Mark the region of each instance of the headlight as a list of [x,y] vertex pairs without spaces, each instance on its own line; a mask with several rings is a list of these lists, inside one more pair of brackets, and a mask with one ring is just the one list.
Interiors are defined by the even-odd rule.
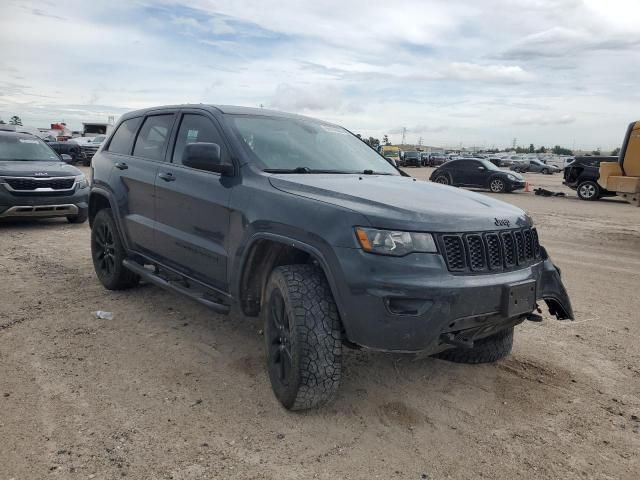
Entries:
[[88,187],[88,182],[86,176],[82,174],[75,177],[75,181],[78,186],[78,189],[82,189]]
[[518,180],[517,179],[517,177],[511,174],[508,174],[507,176],[509,180],[514,181]]
[[356,227],[356,235],[361,246],[366,252],[384,255],[401,256],[416,252],[429,253],[436,253],[437,249],[432,235],[428,233],[410,232],[382,230],[368,228]]

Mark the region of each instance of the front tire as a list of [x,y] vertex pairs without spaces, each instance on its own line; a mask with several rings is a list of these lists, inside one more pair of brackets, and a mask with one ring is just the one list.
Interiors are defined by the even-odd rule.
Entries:
[[342,353],[341,326],[336,306],[324,275],[318,268],[310,265],[289,265],[275,268],[271,274],[266,286],[262,312],[266,345],[269,376],[274,394],[284,407],[290,410],[302,410],[320,406],[330,401],[337,391],[341,376],[341,357]]
[[506,184],[504,180],[500,178],[495,178],[491,179],[489,184],[489,188],[492,193],[501,193],[506,192],[507,188],[506,189]]
[[493,363],[509,355],[512,352],[514,328],[510,327],[495,334],[489,337],[476,341],[473,348],[469,349],[465,348],[455,348],[444,351],[434,355],[434,357],[457,363],[477,364],[484,363]]
[[549,175],[551,173],[549,169],[543,168],[541,171],[541,173],[545,175]]
[[589,201],[594,201],[599,199],[601,195],[600,187],[596,182],[592,181],[584,181],[579,184],[577,188],[577,193],[578,197],[582,200]]
[[88,213],[87,210],[80,210],[78,214],[76,215],[71,215],[66,217],[68,222],[72,224],[80,224],[85,223],[88,217]]
[[98,212],[93,222],[91,234],[91,251],[96,275],[105,288],[112,290],[121,290],[133,287],[139,282],[139,276],[124,267],[122,262],[126,257],[126,251],[119,235],[110,209],[103,209]]

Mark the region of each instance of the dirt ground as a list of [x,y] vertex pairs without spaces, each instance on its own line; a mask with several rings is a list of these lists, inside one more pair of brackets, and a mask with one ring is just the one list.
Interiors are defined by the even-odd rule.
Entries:
[[[513,355],[494,365],[467,366],[434,359],[348,350],[340,392],[334,404],[317,411],[290,413],[281,408],[272,394],[263,361],[263,339],[258,321],[236,314],[221,317],[185,298],[149,285],[125,292],[107,292],[96,280],[90,258],[88,225],[69,225],[63,220],[0,223],[0,480],[89,478],[182,479],[447,479],[567,479],[571,478],[640,479],[640,209],[613,200],[582,202],[561,185],[561,176],[527,175],[534,185],[567,192],[568,198],[543,198],[521,192],[497,196],[527,210],[535,219],[544,245],[562,270],[578,320],[561,323],[546,316],[542,324],[525,323],[517,328]],[[94,310],[112,311],[113,320],[96,320]],[[416,177],[427,178],[430,169],[410,169]]]

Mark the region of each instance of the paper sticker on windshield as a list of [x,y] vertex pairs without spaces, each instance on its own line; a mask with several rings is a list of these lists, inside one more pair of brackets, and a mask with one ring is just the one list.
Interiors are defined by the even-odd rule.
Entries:
[[320,124],[322,125],[319,126],[324,130],[331,133],[336,133],[345,135],[349,135],[349,133],[345,130],[341,128],[325,125]]
[[19,142],[22,143],[37,144],[39,143],[38,140],[32,139],[19,139]]

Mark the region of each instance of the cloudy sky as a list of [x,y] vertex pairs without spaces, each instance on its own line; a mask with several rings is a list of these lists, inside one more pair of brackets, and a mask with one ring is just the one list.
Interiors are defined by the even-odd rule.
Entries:
[[627,124],[640,118],[640,0],[415,0],[397,1],[357,0],[193,0],[185,2],[131,0],[53,1],[0,0],[0,118],[6,121],[14,114],[21,116],[25,125],[44,126],[53,121],[65,121],[75,129],[84,120],[102,120],[135,108],[172,103],[221,103],[264,107],[310,115],[341,124],[354,131],[379,137],[386,133],[399,142],[401,129],[407,127],[407,140],[431,145],[506,146],[516,137],[519,145],[556,145],[608,149],[620,144]]

